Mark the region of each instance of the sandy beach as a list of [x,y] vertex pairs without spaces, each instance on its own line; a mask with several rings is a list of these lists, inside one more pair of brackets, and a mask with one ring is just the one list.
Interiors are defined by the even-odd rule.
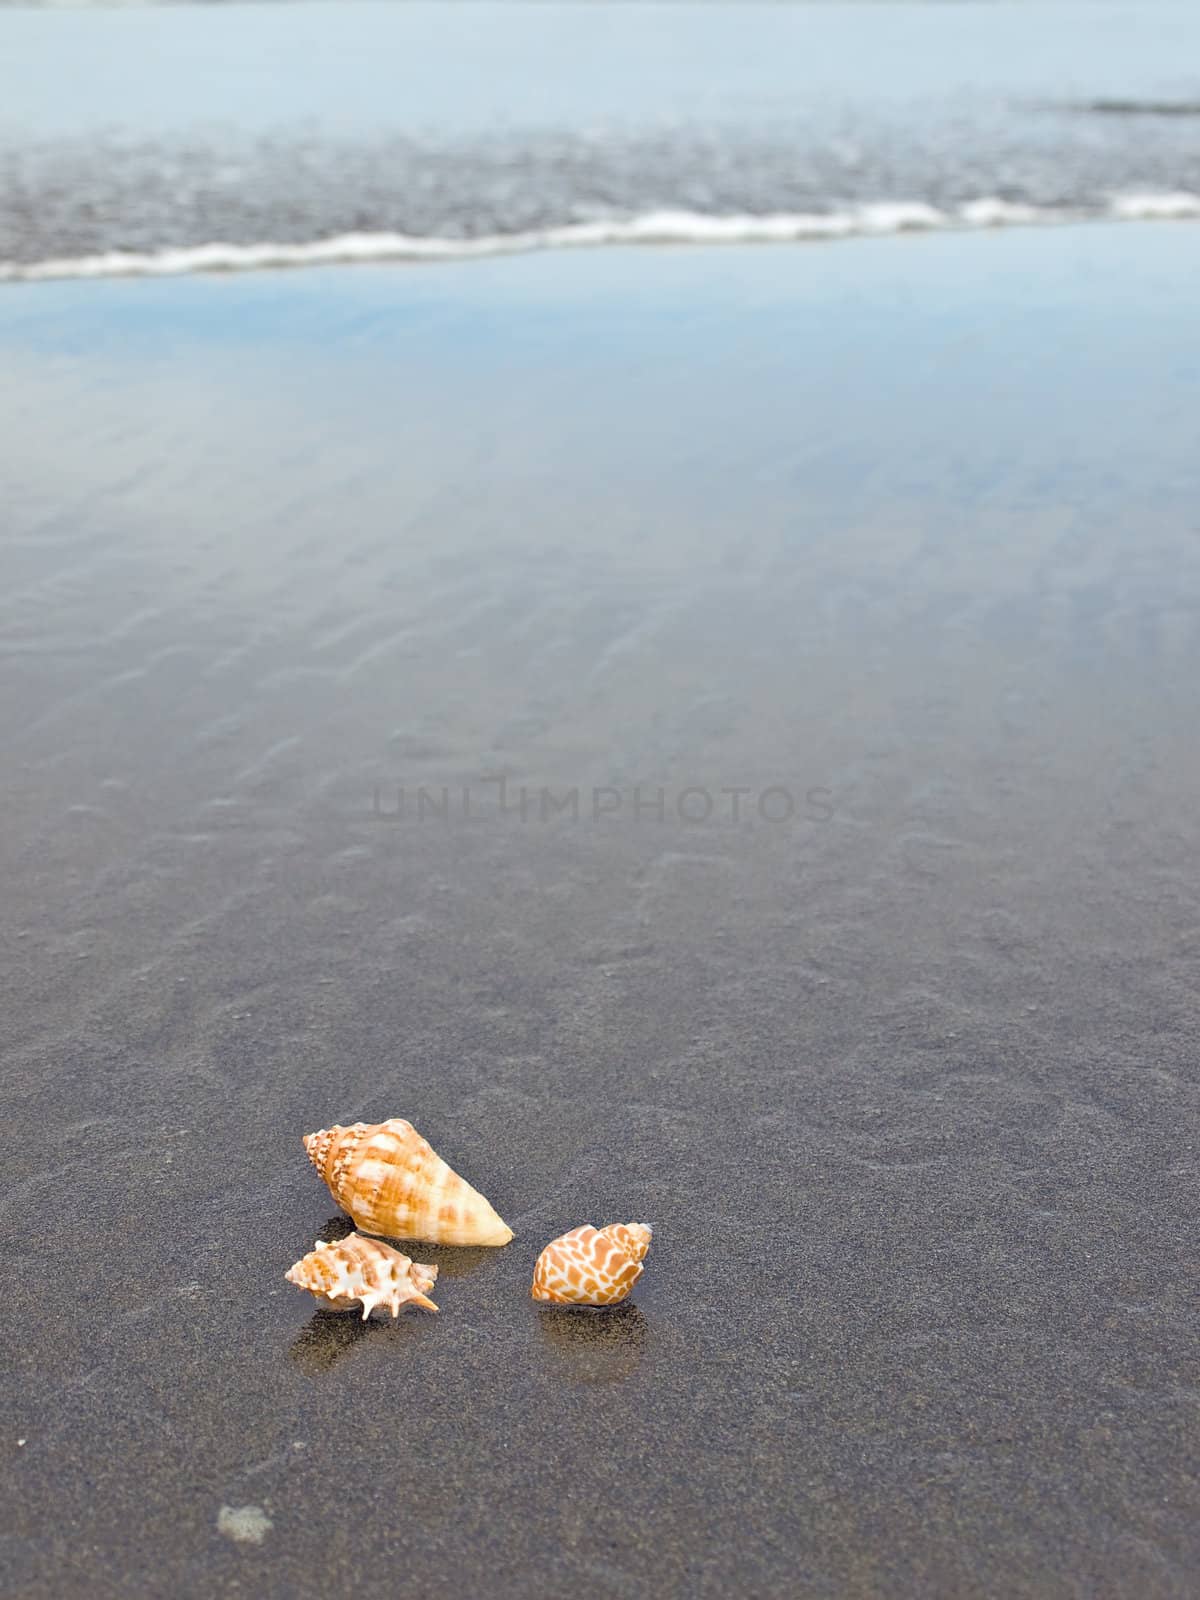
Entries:
[[[577,252],[423,268],[360,268],[147,282],[5,285],[0,298],[0,718],[4,1339],[10,1388],[0,1449],[0,1588],[21,1600],[143,1595],[697,1596],[1185,1600],[1197,1577],[1196,1129],[1200,954],[1199,228],[1099,225],[788,248]],[[441,1267],[439,1313],[366,1324],[320,1313],[282,1274],[340,1222],[299,1141],[320,1125],[407,1116],[517,1230],[503,1251],[413,1250]],[[528,1299],[535,1254],[568,1225],[642,1219],[656,1230],[644,1280],[610,1315],[547,1311]]]

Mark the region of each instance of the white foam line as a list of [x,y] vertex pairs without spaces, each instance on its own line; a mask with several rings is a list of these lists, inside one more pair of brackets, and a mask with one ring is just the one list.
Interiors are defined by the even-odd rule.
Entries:
[[1130,193],[1113,196],[1105,212],[1029,206],[986,196],[947,211],[922,202],[876,203],[836,212],[715,215],[664,209],[627,218],[565,224],[544,229],[466,239],[411,236],[398,233],[352,233],[307,243],[209,244],[142,253],[121,251],[28,263],[0,262],[0,282],[133,276],[162,277],[208,272],[392,261],[448,261],[553,249],[645,244],[787,243],[906,232],[1041,225],[1098,216],[1120,221],[1200,219],[1200,195],[1183,192]]
[[1163,193],[1131,193],[1115,196],[1111,203],[1111,214],[1119,220],[1188,220],[1200,218],[1200,196],[1186,191]]

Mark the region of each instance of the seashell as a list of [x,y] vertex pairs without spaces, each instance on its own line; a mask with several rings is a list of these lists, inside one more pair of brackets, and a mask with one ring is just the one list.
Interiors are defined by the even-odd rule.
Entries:
[[381,1241],[354,1233],[334,1242],[317,1241],[314,1250],[297,1262],[285,1275],[287,1280],[313,1293],[325,1309],[339,1311],[353,1310],[361,1302],[364,1322],[378,1305],[386,1306],[394,1318],[404,1303],[413,1302],[435,1312],[439,1309],[428,1296],[438,1273],[438,1267],[419,1264]]
[[578,1226],[547,1245],[537,1260],[531,1292],[533,1299],[556,1304],[611,1306],[624,1301],[643,1271],[642,1263],[651,1243],[652,1230],[648,1225],[634,1224],[611,1224],[597,1231],[590,1223]]
[[485,1198],[453,1171],[406,1120],[390,1119],[378,1124],[337,1125],[304,1137],[305,1149],[336,1201],[364,1233],[404,1239],[419,1239],[439,1244],[500,1246],[508,1243],[514,1235]]

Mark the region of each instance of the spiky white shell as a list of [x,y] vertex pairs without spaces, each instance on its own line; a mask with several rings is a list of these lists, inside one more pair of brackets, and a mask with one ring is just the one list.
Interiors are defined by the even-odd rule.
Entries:
[[286,1273],[286,1280],[314,1294],[326,1310],[345,1311],[361,1308],[364,1322],[378,1306],[386,1307],[394,1318],[404,1303],[413,1302],[435,1312],[439,1309],[428,1297],[438,1274],[437,1266],[417,1263],[381,1241],[353,1233],[338,1241],[317,1241],[314,1248]]
[[368,1234],[462,1246],[507,1244],[514,1235],[485,1198],[448,1166],[407,1120],[395,1118],[376,1124],[336,1125],[304,1137],[306,1151],[339,1206],[349,1213],[357,1228]]
[[555,1304],[609,1306],[623,1302],[644,1270],[642,1263],[650,1245],[652,1230],[647,1224],[612,1224],[598,1230],[589,1224],[578,1226],[547,1245],[536,1263],[531,1293],[534,1299]]

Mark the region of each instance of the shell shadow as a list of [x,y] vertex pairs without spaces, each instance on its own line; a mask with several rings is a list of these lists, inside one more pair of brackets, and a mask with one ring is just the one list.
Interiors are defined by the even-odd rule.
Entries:
[[[427,1244],[422,1241],[384,1238],[384,1242],[391,1244],[416,1261],[437,1266],[439,1279],[456,1279],[468,1277],[490,1260],[494,1261],[501,1252],[491,1247],[458,1247]],[[348,1216],[339,1213],[324,1224],[319,1235],[321,1239],[331,1242],[344,1238],[354,1231],[354,1223]]]
[[491,1247],[460,1247],[429,1245],[416,1241],[400,1241],[397,1246],[423,1263],[437,1266],[439,1279],[457,1279],[469,1277],[489,1261],[495,1261],[499,1252]]
[[537,1307],[536,1314],[543,1347],[549,1354],[551,1367],[569,1382],[585,1385],[619,1383],[630,1377],[640,1364],[649,1342],[650,1325],[638,1306],[628,1302],[610,1310],[575,1307]]

